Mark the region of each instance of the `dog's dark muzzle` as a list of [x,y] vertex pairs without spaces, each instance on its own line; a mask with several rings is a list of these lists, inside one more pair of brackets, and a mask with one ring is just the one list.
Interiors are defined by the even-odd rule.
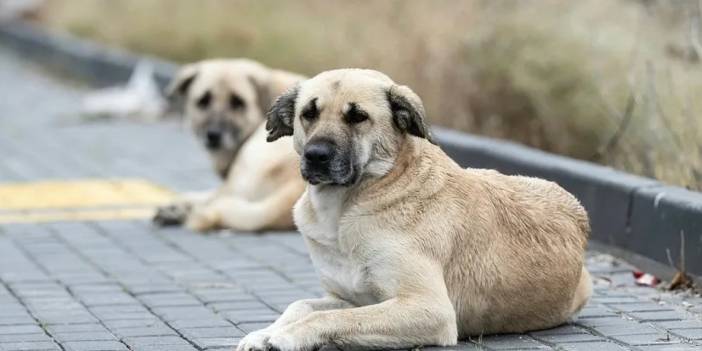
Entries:
[[212,152],[227,151],[237,148],[240,136],[240,130],[230,123],[226,121],[215,119],[207,124],[205,128],[202,132],[202,141],[207,149]]
[[303,178],[311,184],[315,185],[324,183],[338,185],[348,185],[353,181],[354,175],[352,163],[348,154],[339,151],[339,149],[333,141],[326,139],[315,140],[308,142],[304,149],[301,168]]
[[213,150],[219,149],[221,147],[222,143],[222,131],[218,130],[211,129],[206,131],[205,138],[205,145],[208,149]]

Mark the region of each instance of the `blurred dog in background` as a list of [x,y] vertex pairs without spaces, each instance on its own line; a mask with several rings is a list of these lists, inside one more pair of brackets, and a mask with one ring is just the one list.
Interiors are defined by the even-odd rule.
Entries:
[[298,169],[299,158],[292,148],[292,141],[288,138],[272,143],[266,143],[265,114],[276,97],[304,78],[293,73],[272,69],[254,61],[244,59],[202,61],[184,66],[168,86],[167,94],[170,99],[182,101],[185,116],[198,139],[207,150],[212,159],[215,170],[225,183],[218,189],[207,193],[187,194],[173,204],[159,208],[154,217],[154,222],[160,225],[174,225],[185,224],[188,228],[199,231],[226,228],[243,231],[282,230],[294,228],[291,211],[294,204],[305,188]]

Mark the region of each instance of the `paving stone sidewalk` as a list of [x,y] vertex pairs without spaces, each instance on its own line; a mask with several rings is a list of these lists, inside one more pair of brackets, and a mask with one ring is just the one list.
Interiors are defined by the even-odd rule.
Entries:
[[[297,233],[272,233],[260,235],[222,232],[204,236],[179,229],[158,229],[143,221],[97,221],[0,225],[0,350],[208,350],[232,348],[244,334],[269,324],[293,301],[322,294],[302,240]],[[216,185],[207,160],[186,130],[176,123],[88,122],[74,116],[83,88],[48,77],[41,69],[24,63],[0,47],[0,81],[11,82],[12,88],[4,88],[0,106],[0,182],[93,177],[140,177],[179,190],[202,189]],[[572,323],[558,328],[521,335],[480,336],[449,349],[462,350],[702,350],[702,298],[686,294],[675,294],[633,285],[630,264],[590,251],[587,264],[596,279],[595,293],[591,302]]]

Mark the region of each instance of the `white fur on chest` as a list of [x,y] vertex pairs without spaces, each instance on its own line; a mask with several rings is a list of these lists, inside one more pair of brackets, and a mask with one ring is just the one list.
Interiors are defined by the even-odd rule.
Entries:
[[343,236],[352,233],[340,233],[339,221],[342,215],[342,208],[346,195],[346,188],[337,188],[320,190],[317,186],[310,186],[302,201],[309,201],[312,208],[315,213],[312,217],[318,219],[314,224],[303,219],[311,217],[297,212],[302,211],[305,206],[296,206],[296,222],[300,230],[307,240],[311,258],[320,278],[322,284],[325,289],[345,299],[358,305],[373,304],[379,302],[375,295],[367,263],[352,254],[350,246]]

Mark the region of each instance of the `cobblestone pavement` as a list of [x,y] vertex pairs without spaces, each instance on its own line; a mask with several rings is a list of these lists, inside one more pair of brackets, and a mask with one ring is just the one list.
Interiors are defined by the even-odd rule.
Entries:
[[[322,294],[301,238],[295,233],[275,233],[260,235],[224,232],[204,236],[179,229],[157,229],[141,220],[0,225],[0,350],[207,350],[233,347],[246,332],[268,325],[291,301]],[[0,48],[0,81],[4,82],[0,110],[0,182],[89,177],[141,177],[178,190],[207,188],[216,184],[206,159],[185,130],[175,123],[85,122],[73,117],[83,89],[47,77],[40,69],[25,64]],[[554,349],[565,350],[702,350],[702,298],[686,294],[675,294],[633,285],[631,265],[590,251],[587,264],[596,279],[594,299],[573,322],[559,328],[522,335],[480,336],[449,349],[462,350]]]

